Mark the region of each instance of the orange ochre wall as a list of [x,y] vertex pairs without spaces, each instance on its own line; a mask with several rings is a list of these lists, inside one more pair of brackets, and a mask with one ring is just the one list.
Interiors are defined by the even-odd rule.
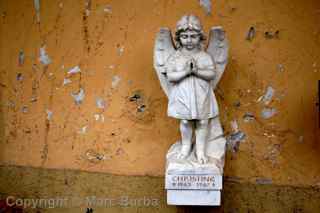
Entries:
[[[317,86],[320,75],[320,3],[315,0],[212,0],[212,15],[208,16],[196,0],[92,0],[88,6],[85,0],[50,0],[40,1],[40,23],[38,25],[33,0],[0,0],[0,93],[1,103],[0,122],[1,127],[0,164],[63,169],[73,169],[127,175],[141,175],[164,176],[166,150],[179,138],[178,121],[166,116],[167,99],[162,90],[153,67],[153,49],[155,36],[160,27],[169,27],[173,30],[178,19],[184,14],[191,13],[199,16],[207,33],[211,26],[223,25],[230,43],[230,56],[228,66],[216,92],[220,108],[220,117],[227,136],[232,132],[230,121],[237,121],[240,130],[247,134],[236,152],[228,150],[224,175],[250,181],[261,178],[276,184],[320,184],[319,126],[317,102],[318,93]],[[268,86],[274,88],[275,93],[270,103],[266,106],[259,99],[266,91]],[[40,49],[43,45],[52,62],[47,67],[39,62]],[[262,117],[261,112],[264,107],[277,109],[276,115],[268,119]],[[76,105],[71,93],[78,93],[81,87],[85,94],[82,104]],[[251,26],[255,27],[256,33],[252,41],[246,40],[246,34]],[[279,38],[266,39],[263,33],[279,31]],[[246,123],[243,117],[247,112],[252,113],[256,119]],[[99,98],[105,101],[105,109],[98,108],[95,101]],[[68,74],[69,69],[80,66],[81,73]],[[142,97],[136,102],[129,99],[136,93]],[[19,54],[24,51],[24,63],[19,65]],[[63,85],[64,78],[71,79],[71,83]]]

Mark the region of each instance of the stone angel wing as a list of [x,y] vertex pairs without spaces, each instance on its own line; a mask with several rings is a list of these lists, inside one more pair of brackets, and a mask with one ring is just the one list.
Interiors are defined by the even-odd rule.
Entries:
[[156,37],[154,51],[154,66],[162,88],[167,96],[168,97],[169,97],[170,89],[172,85],[168,80],[167,76],[166,75],[166,62],[169,56],[174,53],[176,49],[175,48],[172,38],[170,29],[166,28],[161,28],[159,32]]
[[222,27],[218,26],[216,27],[212,27],[209,33],[208,45],[207,50],[206,50],[208,54],[210,54],[212,58],[215,63],[216,69],[216,73],[217,71],[216,77],[212,82],[213,89],[215,89],[223,74],[228,60],[228,50],[229,48],[228,41],[225,36],[225,32]]

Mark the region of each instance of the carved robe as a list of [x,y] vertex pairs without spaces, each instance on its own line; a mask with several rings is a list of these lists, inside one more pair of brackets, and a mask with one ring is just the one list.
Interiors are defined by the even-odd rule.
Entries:
[[[211,81],[205,80],[195,75],[189,75],[184,78],[178,82],[174,82],[169,94],[168,111],[167,110],[168,116],[180,119],[192,120],[195,119],[199,120],[208,119],[218,116],[218,107],[216,99],[213,90]],[[214,73],[214,63],[210,55],[203,51],[193,54],[182,53],[182,51],[178,50],[168,58],[167,65],[167,72],[184,72],[186,67],[189,60],[193,58],[197,64],[195,66],[200,70],[212,70]]]

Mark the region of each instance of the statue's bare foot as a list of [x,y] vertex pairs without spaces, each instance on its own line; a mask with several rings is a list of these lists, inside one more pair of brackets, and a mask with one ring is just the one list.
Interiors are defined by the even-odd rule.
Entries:
[[183,144],[181,147],[181,149],[179,153],[178,154],[177,158],[180,159],[184,159],[188,157],[190,153],[191,149],[191,146],[189,145]]
[[202,152],[197,152],[197,159],[200,164],[206,164],[208,161],[208,157]]

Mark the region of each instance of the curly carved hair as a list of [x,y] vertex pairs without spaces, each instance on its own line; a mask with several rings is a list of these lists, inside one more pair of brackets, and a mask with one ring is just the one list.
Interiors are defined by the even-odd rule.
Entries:
[[176,28],[175,37],[174,39],[176,43],[177,48],[179,48],[181,47],[180,34],[183,32],[190,30],[198,32],[200,36],[200,47],[202,48],[206,39],[206,38],[203,31],[202,26],[198,17],[194,15],[184,15],[177,23]]

